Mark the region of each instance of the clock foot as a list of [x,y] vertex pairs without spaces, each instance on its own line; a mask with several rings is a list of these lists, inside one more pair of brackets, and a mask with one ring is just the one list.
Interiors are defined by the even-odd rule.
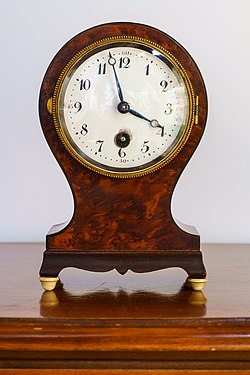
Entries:
[[40,281],[42,286],[45,291],[51,291],[56,287],[58,280],[59,282],[59,277],[40,277]]
[[204,286],[207,281],[207,279],[205,278],[188,278],[187,281],[187,286],[191,287],[192,289],[196,291],[200,291],[202,290]]

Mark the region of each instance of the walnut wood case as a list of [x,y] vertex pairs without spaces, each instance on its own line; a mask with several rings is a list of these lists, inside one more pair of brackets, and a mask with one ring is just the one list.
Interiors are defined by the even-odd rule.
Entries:
[[[199,70],[188,52],[176,41],[161,31],[145,25],[123,22],[97,26],[81,33],[69,41],[57,54],[51,63],[45,75],[41,88],[39,106],[41,125],[48,144],[65,175],[71,188],[74,199],[74,214],[67,224],[53,226],[46,238],[46,249],[40,275],[54,277],[65,267],[74,267],[94,271],[107,271],[114,268],[123,273],[130,269],[136,272],[146,272],[171,267],[182,267],[192,278],[204,278],[206,274],[200,249],[200,237],[194,227],[180,228],[174,220],[171,213],[171,198],[178,179],[195,150],[202,136],[206,122],[207,110],[207,100],[205,86]],[[175,158],[164,167],[153,173],[140,177],[124,179],[107,177],[89,170],[72,157],[61,142],[56,131],[52,116],[47,107],[48,101],[53,95],[56,83],[67,62],[76,54],[91,43],[101,39],[116,36],[130,35],[150,40],[161,46],[175,56],[185,69],[193,87],[195,97],[199,98],[199,105],[196,109],[196,122],[185,145]]]

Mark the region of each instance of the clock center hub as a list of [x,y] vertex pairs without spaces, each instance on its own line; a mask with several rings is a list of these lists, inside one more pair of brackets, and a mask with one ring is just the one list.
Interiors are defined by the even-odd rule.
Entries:
[[125,101],[123,101],[119,103],[117,108],[119,112],[124,114],[129,112],[130,108],[129,104]]

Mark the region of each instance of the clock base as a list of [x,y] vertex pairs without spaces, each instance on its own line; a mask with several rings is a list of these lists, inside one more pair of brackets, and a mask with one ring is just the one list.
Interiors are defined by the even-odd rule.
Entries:
[[40,279],[42,286],[45,290],[53,290],[59,280],[58,276],[61,270],[67,267],[71,267],[96,272],[106,272],[115,269],[121,274],[125,274],[129,270],[138,273],[144,273],[174,267],[178,267],[184,269],[188,275],[188,286],[195,290],[202,290],[206,280],[206,271],[203,263],[201,250],[189,250],[143,251],[131,254],[130,252],[109,252],[108,254],[103,251],[70,251],[54,249],[44,251],[43,262],[40,271]]

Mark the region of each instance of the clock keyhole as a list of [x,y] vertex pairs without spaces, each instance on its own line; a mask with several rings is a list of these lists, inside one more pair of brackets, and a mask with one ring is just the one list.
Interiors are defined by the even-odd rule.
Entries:
[[130,134],[126,131],[121,131],[115,136],[114,140],[116,145],[121,148],[125,148],[126,147],[130,144],[131,138]]

